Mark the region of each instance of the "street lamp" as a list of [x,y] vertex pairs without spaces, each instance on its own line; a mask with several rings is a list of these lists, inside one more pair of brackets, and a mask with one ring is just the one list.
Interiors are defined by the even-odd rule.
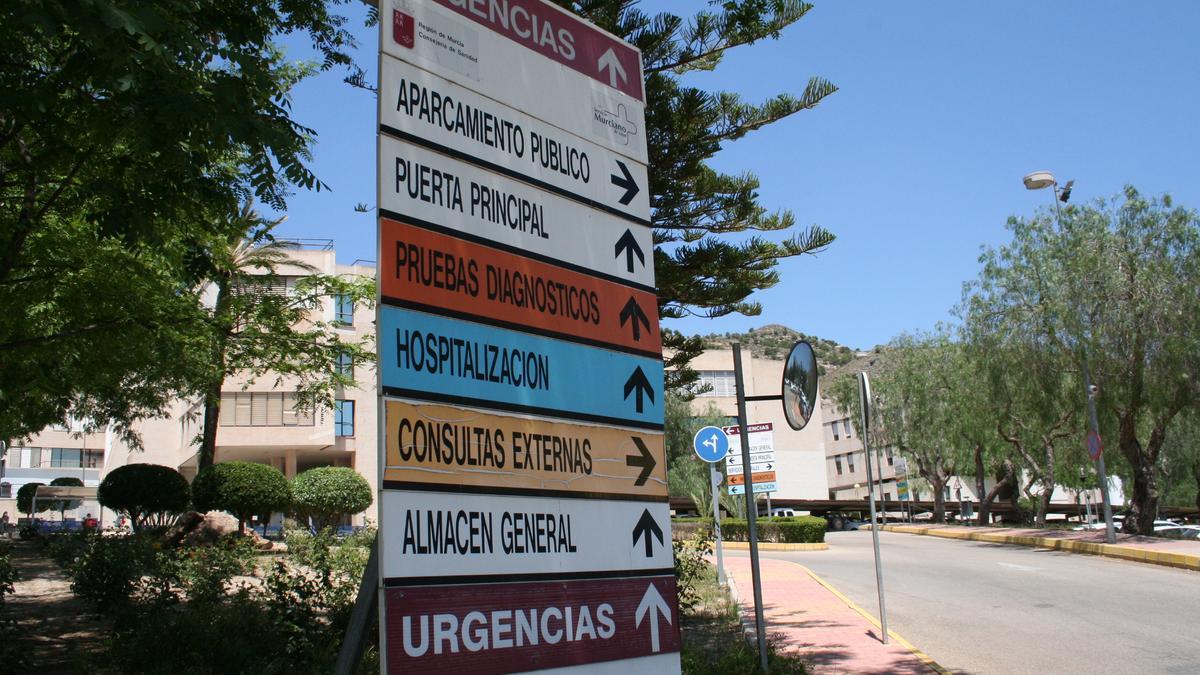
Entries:
[[[1069,181],[1061,188],[1050,171],[1035,171],[1024,176],[1023,183],[1028,190],[1037,190],[1050,187],[1054,196],[1053,200],[1056,211],[1056,221],[1060,235],[1064,233],[1059,202],[1068,202],[1074,180]],[[1078,339],[1076,345],[1081,361],[1091,434],[1094,438],[1098,451],[1100,440],[1095,400],[1099,388],[1092,386],[1087,351],[1083,339]],[[1115,536],[1105,463],[1102,454],[1097,451],[1095,459],[1102,499],[1106,526],[1106,543],[1115,544]],[[1088,438],[1089,447],[1093,438]]]

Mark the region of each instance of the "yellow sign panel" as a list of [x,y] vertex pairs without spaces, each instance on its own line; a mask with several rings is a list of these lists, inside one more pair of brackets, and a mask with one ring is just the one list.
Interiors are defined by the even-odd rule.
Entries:
[[[776,471],[764,471],[762,472],[756,472],[752,473],[752,480],[756,483],[776,482]],[[728,477],[728,482],[732,485],[743,485],[745,481],[743,472],[731,472]]]
[[383,480],[388,483],[562,492],[666,498],[667,494],[666,467],[662,434],[504,415],[434,404],[386,400],[386,460]]

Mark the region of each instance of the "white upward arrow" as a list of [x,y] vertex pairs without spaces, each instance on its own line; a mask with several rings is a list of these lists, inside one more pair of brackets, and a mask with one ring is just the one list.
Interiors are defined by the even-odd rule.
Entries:
[[650,627],[652,652],[660,652],[659,627],[657,614],[660,613],[666,620],[671,625],[671,615],[670,608],[651,582],[638,607],[635,616],[635,627],[639,629],[643,619],[648,612],[650,613]]
[[598,68],[601,72],[607,67],[609,71],[610,86],[618,89],[618,75],[622,81],[627,81],[627,76],[611,46],[598,60]]

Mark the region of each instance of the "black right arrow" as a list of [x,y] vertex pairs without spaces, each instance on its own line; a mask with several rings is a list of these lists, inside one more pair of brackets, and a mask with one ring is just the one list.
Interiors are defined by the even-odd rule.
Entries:
[[628,272],[634,272],[634,256],[636,255],[639,261],[644,265],[645,263],[645,257],[643,252],[631,231],[628,228],[616,243],[614,256],[619,257],[623,250],[626,254]]
[[612,184],[625,190],[624,194],[618,201],[623,205],[628,205],[640,190],[635,181],[627,166],[619,160],[615,160],[623,175],[619,176],[615,174],[610,174],[610,179]]
[[635,399],[637,413],[643,413],[643,393],[652,402],[654,402],[654,392],[648,379],[642,369],[638,366],[628,379],[624,386],[624,398],[628,399],[631,393],[636,390],[637,393]]
[[633,436],[632,439],[638,449],[640,454],[626,456],[626,462],[627,466],[640,467],[642,470],[635,481],[635,486],[640,486],[644,485],[651,474],[656,465],[656,461],[654,457],[640,438]]
[[648,318],[636,301],[632,295],[619,314],[620,324],[622,327],[632,318],[632,327],[633,339],[640,342],[640,330],[639,323],[645,326],[645,329],[649,332],[651,327]]
[[639,538],[644,536],[645,540],[645,549],[647,557],[652,557],[653,553],[651,534],[655,536],[661,545],[664,543],[662,530],[651,514],[648,509],[644,509],[643,513],[634,528],[632,535],[633,546],[636,545]]

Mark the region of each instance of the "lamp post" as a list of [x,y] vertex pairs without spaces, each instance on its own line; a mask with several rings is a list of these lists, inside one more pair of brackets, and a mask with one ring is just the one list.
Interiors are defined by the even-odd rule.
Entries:
[[[1065,234],[1059,202],[1068,202],[1074,180],[1068,181],[1065,186],[1060,187],[1052,173],[1047,171],[1036,171],[1024,176],[1023,183],[1028,190],[1040,190],[1048,187],[1052,188],[1052,198],[1056,211],[1056,221],[1060,236]],[[1099,450],[1099,433],[1095,399],[1098,389],[1092,385],[1085,336],[1075,340],[1081,364],[1091,433]],[[1106,528],[1106,543],[1115,544],[1115,536],[1105,463],[1101,452],[1095,452],[1095,459],[1103,506]],[[1089,447],[1093,441],[1089,437]]]

